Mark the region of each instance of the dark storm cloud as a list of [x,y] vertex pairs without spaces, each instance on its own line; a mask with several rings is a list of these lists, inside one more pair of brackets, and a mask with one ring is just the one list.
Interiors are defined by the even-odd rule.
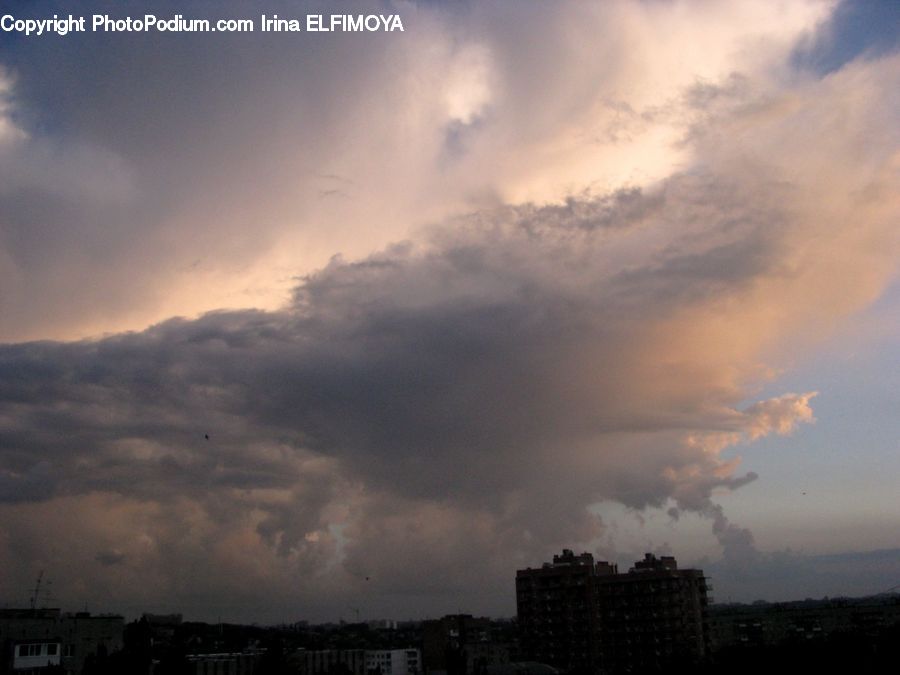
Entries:
[[[733,410],[711,408],[700,394],[710,382],[678,383],[684,366],[660,363],[653,374],[653,343],[641,338],[673,311],[742,290],[776,261],[759,258],[757,205],[730,204],[730,217],[742,221],[724,259],[721,246],[674,238],[643,270],[603,256],[612,232],[634,237],[651,213],[691,219],[698,213],[669,203],[667,194],[718,191],[693,177],[649,197],[636,192],[558,207],[501,210],[455,223],[424,246],[400,245],[355,263],[338,260],[302,281],[291,308],[280,312],[216,312],[194,320],[173,319],[142,332],[74,343],[37,342],[0,347],[0,396],[7,414],[0,435],[9,501],[105,491],[151,501],[189,497],[211,501],[224,491],[291,490],[292,497],[278,505],[253,502],[268,514],[258,525],[262,537],[285,553],[321,524],[317,513],[338,499],[342,482],[413,503],[451,504],[494,514],[509,528],[540,529],[543,521],[562,538],[581,527],[586,505],[609,497],[638,508],[680,497],[684,507],[702,509],[713,487],[741,484],[724,476],[680,477],[676,472],[699,461],[717,467],[679,444],[678,433],[709,430],[737,433],[752,423]],[[509,496],[529,491],[546,497],[534,508],[524,504],[507,513]],[[31,475],[38,467],[64,477],[35,494]],[[609,443],[618,435],[636,435],[627,462]],[[330,462],[328,472],[307,477],[302,462],[318,457]],[[260,455],[259,446],[279,447],[278,453]],[[790,415],[777,420],[790,428]],[[687,496],[699,490],[696,504]]]
[[[278,312],[216,312],[194,320],[173,319],[144,331],[77,343],[34,342],[0,347],[0,381],[3,499],[16,504],[110,493],[144,505],[190,503],[212,530],[195,545],[211,546],[218,528],[252,527],[264,547],[304,568],[342,552],[347,575],[377,578],[381,592],[428,589],[435,576],[408,569],[474,568],[475,556],[500,574],[509,554],[598,536],[602,523],[585,508],[607,498],[638,508],[674,500],[680,507],[710,514],[712,489],[737,486],[753,477],[737,478],[699,443],[684,444],[684,434],[727,436],[785,431],[808,412],[804,396],[741,413],[733,408],[738,396],[704,362],[666,362],[659,354],[659,343],[677,337],[659,324],[714,299],[740,295],[781,263],[771,246],[760,249],[759,238],[777,237],[782,219],[755,217],[760,207],[731,195],[728,246],[689,235],[671,219],[692,223],[701,216],[686,194],[705,211],[716,185],[693,178],[673,179],[666,190],[539,209],[505,209],[457,222],[422,245],[400,245],[355,263],[337,259],[299,284],[291,308]],[[648,259],[614,255],[649,222],[671,241]],[[186,512],[181,507],[153,518],[163,542]],[[121,567],[142,556],[138,542],[122,552]],[[447,573],[444,590],[476,580]],[[717,512],[716,533],[735,534],[736,530]]]
[[[131,530],[124,542],[99,534],[92,560],[134,574],[148,566],[171,573],[205,549],[222,569],[207,579],[211,593],[233,573],[229,553],[214,553],[216,541],[236,532],[298,571],[338,564],[348,589],[368,578],[381,597],[417,597],[408,607],[470,587],[489,599],[501,591],[484,584],[556,543],[592,540],[602,533],[602,521],[586,508],[602,500],[616,500],[636,509],[673,503],[712,517],[726,547],[738,532],[709,500],[714,489],[736,488],[756,475],[741,477],[707,450],[774,429],[785,433],[808,414],[807,395],[742,413],[734,408],[738,394],[707,357],[684,353],[673,363],[658,346],[678,336],[679,314],[725,297],[739,296],[781,264],[773,245],[783,223],[776,203],[764,208],[745,194],[720,190],[716,180],[695,176],[672,179],[663,189],[567,202],[567,206],[504,208],[467,217],[435,230],[427,242],[401,244],[354,263],[339,259],[299,283],[291,307],[279,312],[221,311],[193,320],[173,319],[139,332],[71,343],[37,342],[0,346],[2,499],[10,506],[87,499],[83,508],[95,508],[96,499],[112,500]],[[646,237],[648,227],[660,243],[655,252],[628,253],[633,238]],[[189,545],[176,535],[184,518],[202,528]],[[728,228],[707,215],[712,198],[730,215]],[[701,220],[712,234],[704,239],[691,229]],[[116,545],[117,560],[101,552]]]

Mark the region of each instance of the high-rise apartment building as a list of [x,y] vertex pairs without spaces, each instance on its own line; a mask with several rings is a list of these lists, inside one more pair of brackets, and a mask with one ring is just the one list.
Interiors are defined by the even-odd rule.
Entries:
[[678,569],[674,558],[667,556],[658,558],[648,553],[642,561],[638,561],[627,573],[598,576],[596,580],[600,632],[598,637],[601,647],[604,670],[611,673],[634,672],[653,672],[678,665],[687,666],[704,658],[708,652],[709,636],[707,617],[707,583],[702,571],[695,569]]
[[599,664],[599,645],[597,641],[599,614],[597,604],[595,579],[598,572],[592,555],[588,553],[577,555],[567,549],[560,555],[554,555],[552,563],[544,563],[541,568],[518,570],[516,577],[517,609],[521,651],[528,659],[551,665],[571,673],[595,673]]
[[571,673],[611,674],[629,672],[644,672],[697,662],[706,655],[708,647],[706,580],[701,570],[679,570],[674,558],[666,556],[658,558],[649,553],[626,573],[619,574],[616,566],[606,562],[595,562],[591,553],[576,555],[569,549],[538,569],[518,570],[516,580],[518,616],[522,649],[527,658],[548,664]]

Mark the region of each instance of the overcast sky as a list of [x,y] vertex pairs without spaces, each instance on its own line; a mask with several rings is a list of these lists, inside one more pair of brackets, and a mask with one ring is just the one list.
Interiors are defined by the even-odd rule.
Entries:
[[[52,605],[101,611],[182,611],[188,618],[237,621],[438,616],[448,612],[513,615],[515,569],[538,565],[566,546],[626,565],[646,551],[664,552],[711,572],[718,601],[877,592],[900,583],[900,552],[865,553],[900,546],[900,282],[900,5],[886,2],[394,2],[345,4],[341,11],[401,15],[403,33],[260,33],[261,12],[292,18],[333,11],[334,4],[234,2],[153,2],[159,17],[254,18],[255,33],[0,34],[0,578],[0,602],[22,606],[40,570],[52,583]],[[108,11],[87,3],[4,3],[16,18]],[[148,3],[120,2],[114,16],[143,16]]]

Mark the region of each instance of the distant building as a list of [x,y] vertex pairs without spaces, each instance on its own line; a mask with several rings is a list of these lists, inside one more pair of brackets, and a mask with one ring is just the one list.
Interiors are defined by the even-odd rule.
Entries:
[[713,650],[738,647],[751,648],[767,647],[788,642],[814,642],[836,633],[876,636],[894,627],[900,627],[900,595],[884,595],[859,598],[839,598],[772,603],[760,602],[752,604],[729,604],[713,606],[710,612],[710,624]]
[[261,656],[260,652],[248,653],[227,653],[193,654],[186,657],[194,675],[252,675],[256,672]]
[[394,649],[392,650],[366,650],[366,670],[369,675],[421,675],[421,655],[419,649]]
[[106,615],[94,616],[87,612],[64,614],[58,609],[2,609],[0,615],[0,675],[35,675],[52,666],[62,667],[68,675],[81,675],[87,657],[120,650],[123,644],[124,619],[120,616]]
[[615,673],[661,669],[671,665],[686,665],[703,659],[708,652],[707,606],[707,581],[700,570],[679,570],[674,558],[665,556],[661,558],[648,554],[625,574],[619,574],[615,564],[595,561],[589,552],[578,555],[567,549],[539,568],[519,570],[516,577],[517,604],[521,646],[525,658],[550,665],[570,673]]
[[300,675],[367,675],[367,666],[366,651],[362,649],[343,649],[309,650],[302,649],[293,653],[289,658],[290,662],[295,666]]
[[491,667],[508,664],[510,660],[510,651],[508,643],[496,640],[493,631],[494,624],[490,619],[463,614],[445,616],[441,619],[425,621],[423,625],[423,667],[426,675],[483,675]]
[[559,675],[560,671],[553,667],[546,664],[534,662],[510,662],[505,664],[493,666],[489,666],[487,670],[487,675]]

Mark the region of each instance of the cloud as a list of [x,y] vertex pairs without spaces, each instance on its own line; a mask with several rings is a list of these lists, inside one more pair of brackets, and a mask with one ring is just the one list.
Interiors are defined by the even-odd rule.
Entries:
[[[852,553],[816,555],[790,550],[758,555],[739,567],[719,561],[702,560],[703,568],[715,579],[715,597],[718,602],[749,602],[761,599],[771,601],[798,600],[809,598],[867,596],[885,592],[894,587],[900,567],[900,552],[896,548]],[[790,595],[785,596],[784,587],[792,588]]]
[[[167,601],[194,613],[286,620],[300,611],[331,617],[354,598],[375,615],[510,611],[510,571],[542,560],[556,547],[595,543],[605,525],[590,507],[607,500],[637,510],[665,507],[704,515],[731,562],[757,556],[751,533],[728,519],[713,497],[758,478],[738,471],[737,446],[813,421],[811,390],[756,400],[761,384],[878,295],[897,271],[897,127],[888,121],[900,74],[897,56],[855,62],[830,75],[790,74],[778,67],[798,37],[825,16],[824,5],[796,3],[784,16],[759,3],[745,3],[740,21],[720,8],[701,20],[687,5],[617,5],[552,10],[516,4],[516,22],[500,24],[499,9],[416,11],[422,31],[405,42],[340,44],[334,68],[348,68],[339,87],[310,66],[327,47],[315,42],[295,81],[313,83],[314,96],[266,88],[285,81],[289,58],[236,95],[268,48],[252,44],[245,65],[198,56],[202,40],[158,61],[137,50],[126,57],[148,68],[143,90],[121,80],[109,50],[96,55],[98,81],[120,84],[161,115],[140,126],[121,91],[95,102],[77,98],[50,107],[68,120],[108,104],[107,118],[80,122],[61,145],[100,178],[66,183],[65,161],[52,185],[66,185],[51,224],[70,206],[119,199],[119,216],[136,236],[118,261],[81,270],[104,281],[78,295],[71,308],[128,304],[136,292],[115,282],[132,274],[154,294],[170,284],[154,265],[213,265],[231,289],[294,222],[315,229],[339,221],[347,239],[360,235],[359,249],[303,273],[279,307],[217,311],[94,339],[10,343],[0,346],[0,505],[5,525],[0,561],[11,572],[3,590],[25,586],[35,564],[72,561],[54,571],[70,602],[91,592],[117,606],[152,609]],[[100,261],[102,230],[118,221],[103,207],[100,219],[74,214],[75,239]],[[64,249],[60,237],[22,229],[42,264],[24,273],[44,278]],[[709,29],[710,48],[687,52],[684,70],[670,68],[673,50]],[[588,30],[600,25],[611,57],[584,62],[597,43]],[[306,206],[306,197],[327,187],[346,205]],[[162,72],[182,95],[172,106],[157,102]],[[30,79],[21,96],[36,106],[50,91]],[[618,161],[642,148],[657,150],[634,160],[641,179]],[[57,302],[52,295],[21,313],[45,314]],[[93,194],[107,169],[123,181]],[[398,76],[378,79],[379,69],[399,64]],[[183,73],[171,64],[183,55],[194,60]],[[521,39],[538,31],[545,37],[535,48]],[[295,132],[310,146],[283,143]],[[752,44],[773,45],[771,60]],[[369,62],[350,69],[362,52]]]
[[30,465],[22,472],[6,470],[0,473],[0,502],[9,502],[30,501],[44,499],[53,496],[58,479],[52,467],[48,462],[40,461]]
[[94,559],[103,566],[113,566],[121,564],[125,561],[126,557],[125,554],[115,550],[107,551],[98,552]]
[[[678,143],[694,115],[681,98],[684,89],[701,81],[714,87],[736,71],[749,76],[777,67],[796,41],[828,16],[828,3],[798,2],[787,7],[749,1],[718,9],[654,3],[607,3],[594,7],[572,3],[562,6],[397,4],[407,29],[404,33],[314,36],[278,34],[155,35],[69,34],[64,39],[19,41],[0,52],[6,75],[4,121],[24,136],[0,152],[2,222],[0,307],[5,317],[0,339],[72,338],[143,327],[175,315],[188,316],[223,307],[279,308],[295,276],[319,268],[337,251],[356,259],[456,213],[508,202],[559,202],[586,189],[597,195],[658,180],[689,163],[691,153]],[[213,18],[247,16],[247,7],[239,2],[194,9]],[[74,8],[44,1],[28,8],[36,17],[73,12]],[[295,16],[309,6],[268,2],[268,15]],[[120,3],[116,11],[140,15],[146,9],[139,3]],[[178,2],[157,6],[158,15],[185,10]]]
[[782,435],[789,434],[795,427],[798,421],[809,422],[815,421],[808,401],[816,394],[813,392],[803,395],[788,394],[752,405],[745,412],[752,420],[748,434],[751,440],[764,436],[774,431]]

